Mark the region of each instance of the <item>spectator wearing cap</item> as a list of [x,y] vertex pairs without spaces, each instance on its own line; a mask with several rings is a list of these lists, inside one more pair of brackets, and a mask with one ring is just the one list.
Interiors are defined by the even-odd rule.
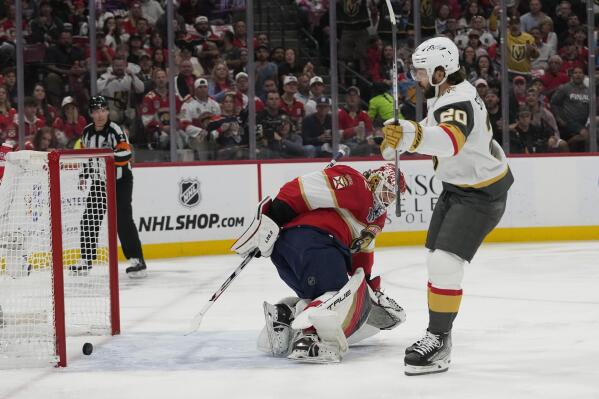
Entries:
[[568,146],[566,141],[561,139],[556,120],[550,110],[546,107],[542,97],[536,87],[529,87],[526,92],[525,105],[531,110],[531,125],[539,129],[542,135],[536,145],[536,152],[542,152],[557,151],[564,152],[568,151]]
[[112,68],[100,76],[97,82],[97,86],[98,94],[107,97],[109,104],[110,120],[120,125],[125,125],[131,128],[131,123],[134,119],[135,109],[131,107],[131,98],[134,93],[141,94],[144,90],[144,84],[131,69],[127,67],[127,63],[125,59],[119,57],[115,57],[112,64]]
[[[141,111],[141,117],[145,132],[145,140],[138,141],[147,141],[152,149],[167,149],[170,145],[170,125],[172,121],[176,122],[179,118],[175,117],[171,118],[169,110],[168,79],[165,70],[158,70],[154,72],[154,89],[148,92],[143,99]],[[180,99],[176,98],[175,108],[177,115],[182,107]]]
[[199,16],[194,19],[193,30],[188,31],[189,35],[188,36],[191,42],[195,45],[201,45],[207,41],[216,39],[211,30],[208,18],[205,16]]
[[[240,112],[243,110],[247,110],[249,100],[248,96],[249,84],[249,78],[246,72],[239,72],[235,77],[235,83],[236,87],[235,96],[235,106]],[[255,106],[255,110],[257,113],[262,111],[264,108],[264,104],[260,98],[254,95]]]
[[513,74],[529,75],[531,71],[531,61],[539,56],[535,43],[535,39],[529,34],[521,31],[520,18],[516,15],[509,18],[509,31],[507,36],[508,54],[508,71]]
[[560,50],[560,55],[563,61],[563,63],[561,67],[561,71],[567,73],[565,74],[571,75],[571,73],[574,68],[579,67],[585,70],[587,69],[588,49],[584,48],[579,50],[576,45],[574,38],[568,37],[564,42],[563,46]]
[[256,50],[256,59],[255,70],[256,76],[255,87],[256,93],[260,98],[264,97],[265,93],[263,89],[264,83],[267,79],[274,79],[276,82],[278,79],[278,69],[277,65],[273,63],[268,61],[269,52],[267,48],[263,46],[259,46]]
[[305,115],[306,116],[310,115],[316,112],[316,98],[320,97],[320,96],[324,95],[325,87],[323,79],[319,76],[315,76],[310,79],[309,85],[310,83],[310,89],[309,98],[304,107]]
[[515,75],[512,81],[512,87],[510,91],[509,103],[510,117],[510,123],[514,123],[516,118],[519,106],[525,105],[525,103],[527,84],[526,80],[523,76]]
[[[199,78],[194,82],[195,89],[194,96],[189,96],[183,104],[179,115],[181,132],[180,134],[184,142],[197,151],[200,160],[206,160],[211,148],[210,144],[206,140],[202,116],[209,115],[213,117],[221,115],[221,109],[219,104],[208,95],[208,81],[204,78]],[[199,136],[200,140],[196,140]]]
[[280,100],[279,106],[284,113],[288,115],[295,128],[298,128],[301,120],[304,116],[304,105],[294,97],[298,90],[298,85],[297,78],[292,75],[288,75],[284,78],[283,93]]
[[55,134],[58,144],[61,148],[72,148],[74,143],[81,135],[81,133],[87,124],[86,118],[82,115],[80,115],[76,100],[71,96],[66,96],[63,100],[61,106],[61,115],[57,116],[53,122],[52,125],[55,130]]
[[583,131],[589,116],[589,106],[590,98],[588,89],[583,83],[585,75],[583,69],[579,67],[575,67],[572,72],[571,82],[559,86],[551,98],[551,108],[556,118],[560,132],[561,138],[567,141],[570,151],[584,151],[586,143],[588,140],[588,131]]
[[474,30],[480,32],[479,40],[484,48],[487,49],[491,46],[495,45],[497,42],[494,37],[492,33],[488,30],[487,22],[482,15],[477,15],[472,18],[470,23],[471,31]]
[[82,50],[73,46],[71,32],[63,31],[60,34],[56,45],[52,46],[46,51],[44,63],[45,67],[48,71],[45,82],[49,93],[50,102],[54,104],[60,103],[67,82],[71,91],[82,88],[79,80],[87,71]]
[[524,32],[530,32],[533,27],[538,27],[542,20],[548,16],[542,11],[542,5],[540,0],[529,0],[529,9],[530,11],[522,15],[520,23],[521,25],[521,30]]
[[37,117],[43,120],[46,126],[50,126],[58,114],[58,113],[55,107],[48,103],[46,92],[44,85],[40,81],[34,85],[32,96],[35,100],[37,105]]
[[476,57],[487,54],[486,47],[482,43],[480,39],[481,35],[481,31],[475,29],[471,29],[468,34],[468,46],[473,48],[475,52]]
[[179,65],[179,72],[175,78],[176,93],[180,100],[182,101],[189,95],[194,92],[194,85],[196,78],[193,72],[193,66],[190,60],[182,60]]
[[535,38],[535,45],[539,52],[539,56],[531,62],[531,67],[532,71],[544,71],[548,65],[548,61],[551,56],[555,54],[554,50],[548,43],[544,42],[540,27],[532,27],[529,33]]
[[373,126],[372,121],[366,112],[361,109],[361,101],[359,88],[355,86],[351,86],[347,90],[345,98],[346,104],[338,110],[339,127],[341,135],[340,142],[346,145],[350,148],[351,154],[355,156],[364,156],[371,155],[372,151],[376,152],[377,148],[372,140],[373,130]]
[[481,79],[477,79],[474,83],[474,85],[480,98],[485,98],[486,95],[489,89],[489,85],[485,79],[479,78]]
[[536,127],[531,124],[531,110],[525,105],[523,105],[518,108],[516,122],[510,126],[510,153],[523,153],[527,154],[536,152],[536,146],[537,142],[542,136],[542,132]]
[[[369,101],[368,111],[368,115],[371,120],[377,122],[381,126],[384,121],[393,118],[394,114],[393,103],[393,96],[389,92],[389,86],[382,81],[380,82],[374,82],[372,89],[372,97]],[[404,119],[400,112],[397,116],[401,119]]]
[[230,91],[233,87],[233,82],[230,77],[229,71],[225,62],[218,62],[214,67],[212,71],[211,78],[209,81],[209,95],[213,97],[224,91],[225,92]]
[[488,55],[482,55],[476,59],[475,67],[468,76],[468,79],[470,82],[474,82],[480,79],[484,79],[489,87],[499,87],[500,76],[499,71],[496,71],[492,62]]
[[307,157],[319,156],[330,155],[332,143],[332,136],[331,101],[328,97],[320,96],[315,99],[316,105],[316,112],[306,117],[302,120],[301,131],[304,147]]
[[141,0],[141,7],[143,16],[146,18],[151,25],[154,25],[159,18],[164,14],[164,10],[158,1],[154,0]]
[[570,80],[567,74],[564,72],[562,70],[563,61],[559,55],[554,55],[549,58],[548,62],[548,66],[545,71],[545,72],[541,78],[544,86],[543,94],[549,98],[553,95],[554,91],[560,86],[569,82]]

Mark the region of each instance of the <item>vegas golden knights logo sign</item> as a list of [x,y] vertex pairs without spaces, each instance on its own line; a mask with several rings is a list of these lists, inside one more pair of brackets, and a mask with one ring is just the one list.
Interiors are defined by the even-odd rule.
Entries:
[[521,61],[525,59],[526,49],[525,45],[521,45],[515,44],[517,45],[513,45],[511,50],[512,54],[512,58],[516,61]]
[[188,179],[182,179],[179,183],[179,202],[184,206],[190,208],[194,207],[199,204],[201,200],[200,185],[200,181],[194,178]]

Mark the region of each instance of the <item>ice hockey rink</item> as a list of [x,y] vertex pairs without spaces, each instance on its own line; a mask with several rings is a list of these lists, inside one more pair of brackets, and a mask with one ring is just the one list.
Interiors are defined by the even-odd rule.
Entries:
[[[466,270],[461,311],[455,324],[452,365],[447,373],[409,378],[403,374],[403,350],[422,334],[427,322],[425,252],[422,247],[383,248],[376,252],[374,270],[382,276],[385,291],[406,309],[407,321],[394,330],[381,333],[352,348],[341,364],[321,365],[296,363],[285,359],[270,357],[256,349],[255,341],[263,322],[262,300],[274,302],[291,293],[278,278],[273,265],[266,259],[253,260],[208,312],[199,331],[192,336],[183,336],[191,319],[240,261],[238,256],[218,256],[149,261],[149,277],[144,280],[129,280],[121,275],[121,309],[122,335],[113,337],[68,337],[68,368],[0,370],[0,398],[116,398],[170,399],[177,398],[328,398],[524,398],[599,399],[599,347],[597,336],[599,329],[599,242],[574,242],[569,243],[485,244]],[[80,353],[83,342],[92,342],[95,350],[89,357]]]

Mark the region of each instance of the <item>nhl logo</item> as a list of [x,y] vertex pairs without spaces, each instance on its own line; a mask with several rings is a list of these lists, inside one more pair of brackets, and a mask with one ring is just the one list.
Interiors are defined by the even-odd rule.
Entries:
[[186,207],[191,208],[199,204],[201,200],[200,185],[199,179],[191,178],[189,179],[184,179],[179,182],[179,201],[182,205]]

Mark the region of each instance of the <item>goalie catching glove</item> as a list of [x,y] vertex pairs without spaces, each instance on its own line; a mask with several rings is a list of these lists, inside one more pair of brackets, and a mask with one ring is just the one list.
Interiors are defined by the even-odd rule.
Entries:
[[247,256],[252,251],[257,248],[259,252],[255,256],[269,257],[271,254],[280,230],[279,226],[269,217],[265,214],[268,210],[272,201],[268,196],[258,204],[256,216],[251,224],[238,240],[232,245],[231,250],[243,256]]

